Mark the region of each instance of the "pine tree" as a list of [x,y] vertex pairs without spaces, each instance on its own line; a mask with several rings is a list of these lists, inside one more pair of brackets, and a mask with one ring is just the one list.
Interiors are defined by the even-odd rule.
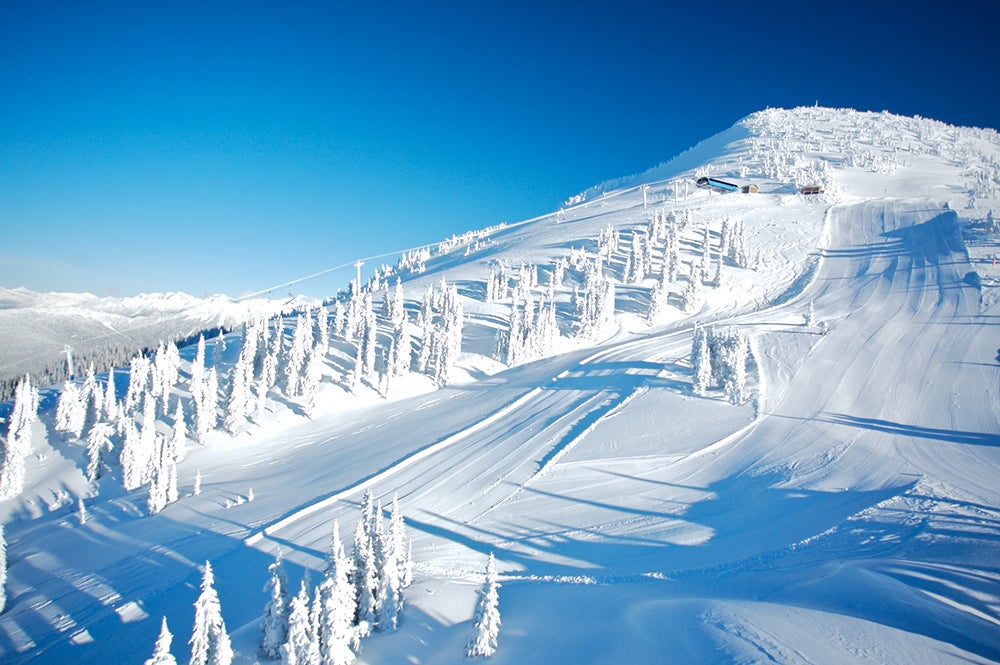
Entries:
[[309,340],[311,327],[305,316],[301,313],[297,319],[296,327],[293,334],[292,343],[286,355],[285,368],[285,393],[290,397],[301,395],[302,372],[310,346]]
[[112,425],[102,422],[97,422],[91,428],[87,437],[87,447],[88,461],[86,472],[88,481],[94,482],[101,477],[105,463],[105,456],[113,450],[113,444],[112,439],[115,429]]
[[186,425],[183,411],[182,402],[178,398],[173,418],[173,422],[172,435],[169,442],[168,455],[171,461],[175,463],[183,461],[186,455]]
[[364,518],[357,523],[354,536],[354,584],[356,592],[357,604],[356,621],[359,639],[369,635],[376,621],[376,597],[377,575],[374,546]]
[[703,328],[696,327],[692,347],[692,371],[693,377],[692,390],[695,395],[705,395],[710,387],[712,378],[712,368],[710,351],[708,341],[708,335]]
[[192,403],[196,406],[201,400],[202,392],[204,390],[205,372],[205,343],[204,334],[200,334],[197,345],[195,357],[192,361],[190,369],[189,392],[191,396]]
[[81,437],[86,421],[86,405],[82,398],[81,392],[76,384],[72,382],[66,382],[58,400],[55,418],[55,430],[71,434],[76,440]]
[[268,602],[265,608],[263,621],[261,625],[262,637],[260,648],[260,653],[269,658],[276,659],[281,658],[281,647],[287,641],[290,605],[291,599],[288,587],[288,581],[282,565],[282,556],[279,550],[274,562],[268,568],[270,575],[269,580],[264,589],[268,594]]
[[292,599],[289,606],[288,635],[286,641],[281,648],[283,665],[319,665],[319,652],[312,620],[310,614],[310,600],[306,582],[302,580],[299,593]]
[[475,635],[467,645],[466,652],[469,657],[490,657],[495,653],[498,643],[498,636],[501,625],[501,621],[498,606],[498,590],[500,586],[497,580],[494,557],[491,553],[487,563],[484,584],[480,592],[474,618]]
[[218,393],[218,384],[217,371],[215,367],[211,367],[205,374],[203,385],[199,397],[195,402],[195,433],[197,441],[203,444],[209,432],[214,429],[217,421]]
[[115,372],[113,368],[109,370],[104,392],[102,408],[105,418],[110,419],[116,410],[117,400],[114,376]]
[[320,650],[320,662],[324,665],[347,665],[353,661],[355,657],[352,647],[358,640],[353,624],[357,606],[354,586],[350,583],[351,564],[344,551],[340,536],[339,524],[335,519],[329,558],[323,581],[319,588],[320,605],[318,615],[317,628]]
[[214,578],[210,563],[206,560],[201,587],[201,593],[194,604],[195,616],[192,636],[189,642],[191,649],[190,665],[230,665],[234,655],[221,612],[221,605],[214,584]]
[[30,377],[26,375],[15,387],[13,405],[8,421],[8,431],[3,453],[2,465],[0,465],[0,499],[9,499],[21,493],[24,487],[26,477],[25,460],[31,453],[31,425],[37,418],[38,394],[31,384]]
[[145,661],[145,665],[177,665],[177,661],[170,651],[173,637],[169,630],[166,617],[163,617],[160,632],[154,648],[154,652],[151,658]]

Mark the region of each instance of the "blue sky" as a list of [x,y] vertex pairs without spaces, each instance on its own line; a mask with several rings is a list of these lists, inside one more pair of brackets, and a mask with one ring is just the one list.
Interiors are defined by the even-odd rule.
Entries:
[[[1000,111],[993,36],[1000,14],[995,3],[961,2],[717,3],[545,2],[359,3],[170,2],[75,3],[42,1],[0,4],[0,286],[118,295],[179,290],[195,294],[252,292],[365,256],[438,241],[454,233],[549,212],[569,196],[603,180],[645,170],[761,108],[819,104],[923,115],[954,124],[999,127]],[[313,296],[332,293],[351,277],[348,271],[294,287]]]

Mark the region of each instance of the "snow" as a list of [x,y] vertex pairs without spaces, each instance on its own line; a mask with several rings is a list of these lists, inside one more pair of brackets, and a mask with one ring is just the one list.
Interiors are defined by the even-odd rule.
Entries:
[[[351,393],[331,379],[348,361],[336,347],[312,418],[296,399],[271,399],[266,418],[235,438],[218,430],[178,464],[181,500],[148,516],[145,489],[125,493],[114,475],[102,480],[97,494],[83,479],[83,444],[65,442],[52,428],[51,411],[35,424],[26,493],[0,506],[9,547],[8,609],[0,616],[0,658],[7,662],[141,662],[150,656],[164,615],[175,635],[173,654],[184,658],[204,562],[209,560],[238,663],[256,663],[269,566],[280,549],[293,589],[306,574],[319,581],[334,519],[350,534],[367,488],[386,504],[397,493],[413,545],[415,568],[397,631],[366,637],[358,663],[463,663],[486,558],[495,552],[500,584],[497,662],[992,662],[1000,660],[1000,443],[997,348],[997,234],[983,222],[1000,200],[1000,143],[995,132],[951,127],[925,119],[832,109],[764,110],[651,171],[589,189],[559,211],[447,244],[419,274],[402,274],[408,309],[444,276],[464,296],[465,338],[454,381],[441,389],[423,375],[404,376],[386,399],[366,385]],[[564,335],[555,355],[510,369],[491,359],[495,330],[505,328],[509,302],[483,303],[490,261],[538,264],[541,294],[554,261],[581,247],[594,252],[599,232],[610,224],[627,239],[659,209],[691,212],[681,243],[685,264],[698,258],[705,223],[715,243],[724,217],[742,220],[760,263],[756,270],[727,265],[725,287],[707,291],[703,308],[690,316],[678,310],[676,283],[668,313],[651,326],[643,318],[654,279],[617,287],[616,327],[599,341],[569,338],[574,268],[554,294]],[[717,391],[693,396],[689,360],[694,322],[732,328],[750,337],[756,365],[757,398],[734,407]],[[54,298],[82,317],[106,320],[105,305],[86,296],[43,296],[7,289],[2,330],[22,330],[32,313],[49,314]],[[760,194],[721,196],[693,188],[694,177],[704,174],[760,184]],[[820,182],[826,194],[798,196],[795,186]],[[613,256],[609,271],[619,279],[625,250]],[[76,497],[84,496],[89,520],[79,525]],[[7,360],[43,352],[27,344]],[[227,363],[235,360],[239,335],[232,334]],[[811,301],[817,325],[803,323]],[[149,321],[170,318],[150,307]],[[199,471],[202,493],[191,495]]]

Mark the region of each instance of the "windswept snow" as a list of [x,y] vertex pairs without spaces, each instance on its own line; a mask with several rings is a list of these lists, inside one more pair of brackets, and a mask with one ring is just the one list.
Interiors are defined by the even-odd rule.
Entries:
[[[428,286],[456,283],[466,312],[462,352],[451,384],[437,389],[426,376],[407,375],[384,398],[366,384],[349,392],[339,380],[347,347],[330,351],[316,411],[308,418],[302,401],[271,392],[267,413],[236,437],[216,431],[178,463],[181,500],[147,516],[145,489],[125,493],[113,473],[93,489],[83,480],[84,451],[52,430],[52,412],[42,411],[24,495],[1,505],[8,547],[8,608],[0,617],[0,657],[6,662],[141,662],[150,656],[164,615],[175,637],[173,653],[184,658],[204,561],[209,560],[238,663],[256,663],[268,568],[279,549],[292,582],[322,572],[334,519],[349,534],[367,488],[386,503],[397,493],[413,543],[414,584],[406,590],[399,630],[365,639],[358,663],[461,663],[473,632],[473,614],[490,552],[497,558],[501,623],[495,663],[594,662],[997,662],[1000,658],[1000,446],[996,322],[1000,317],[992,255],[999,241],[990,213],[1000,199],[1000,143],[995,132],[957,128],[918,118],[811,108],[764,111],[649,172],[590,189],[549,215],[457,239],[399,269],[411,315]],[[660,211],[690,218],[680,239],[683,273],[700,259],[705,228],[716,252],[724,220],[743,223],[754,266],[726,264],[721,288],[709,289],[696,312],[681,311],[679,282],[671,287],[669,308],[651,324],[645,318],[655,279],[625,280],[628,250]],[[516,276],[525,264],[539,267],[537,296],[555,302],[562,336],[541,359],[508,369],[493,358],[498,331],[506,330],[511,299],[486,303],[486,275],[502,263]],[[690,356],[694,324],[738,331],[751,339],[753,400],[733,406],[715,389],[706,398],[692,394]],[[610,225],[623,243],[604,265],[617,293],[614,326],[597,339],[571,336],[573,287],[582,287],[581,272],[570,266],[566,280],[544,293],[557,259],[598,252],[598,237]],[[692,185],[703,173],[760,186],[760,194],[713,195]],[[811,198],[795,193],[804,184],[820,184],[827,193]],[[240,335],[234,334],[221,368],[234,361]],[[78,524],[77,496],[84,496],[88,520]]]

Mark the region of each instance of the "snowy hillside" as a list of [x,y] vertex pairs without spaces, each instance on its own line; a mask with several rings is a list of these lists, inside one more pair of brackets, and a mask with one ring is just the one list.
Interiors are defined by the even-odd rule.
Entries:
[[[174,352],[170,346],[115,373],[112,393],[103,374],[43,391],[37,420],[30,419],[26,386],[9,419],[0,476],[0,511],[7,548],[6,608],[0,616],[0,658],[5,662],[141,663],[151,656],[165,616],[179,663],[188,661],[207,560],[236,663],[274,662],[260,651],[262,619],[279,615],[264,589],[280,552],[289,589],[332,599],[333,578],[355,560],[350,587],[369,594],[376,631],[348,647],[330,622],[312,631],[322,647],[370,664],[466,662],[490,553],[496,558],[500,625],[496,663],[993,662],[1000,660],[1000,443],[997,347],[998,232],[992,213],[1000,203],[1000,138],[997,133],[880,113],[802,107],[761,111],[650,171],[588,189],[551,214],[450,239],[433,250],[414,251],[329,306],[277,320],[262,314],[224,339]],[[291,603],[291,644],[308,650],[306,595]],[[705,176],[758,192],[724,194],[695,186]],[[335,522],[347,556],[328,565]],[[389,507],[395,496],[405,521],[405,541]]]

